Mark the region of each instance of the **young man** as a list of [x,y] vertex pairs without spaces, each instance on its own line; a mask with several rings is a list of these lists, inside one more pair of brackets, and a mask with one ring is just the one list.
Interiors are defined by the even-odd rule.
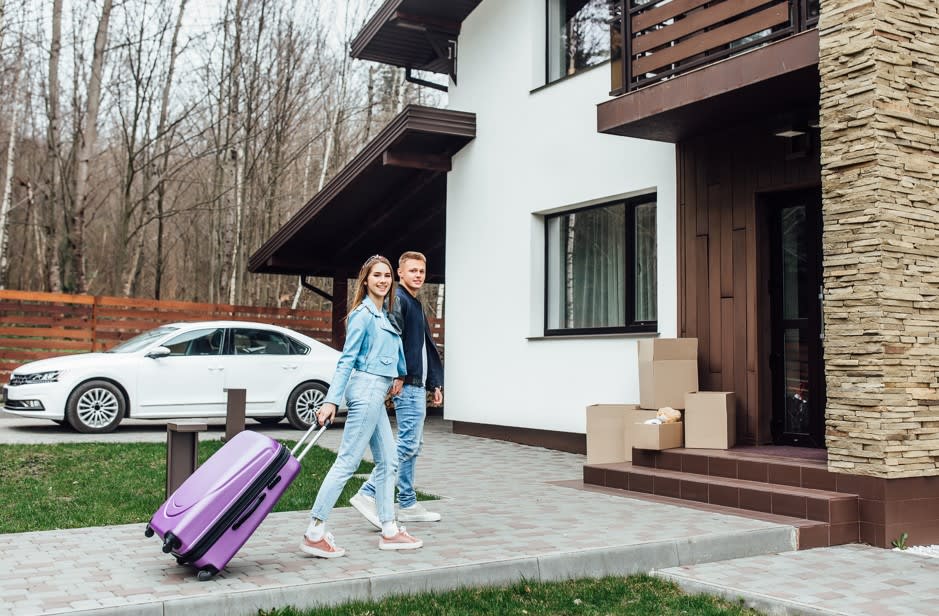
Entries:
[[[408,375],[403,379],[396,379],[395,385],[402,381],[400,392],[393,397],[397,422],[398,490],[398,522],[435,522],[441,519],[440,513],[428,511],[417,501],[414,489],[414,471],[416,460],[421,450],[424,421],[426,416],[426,391],[432,391],[435,405],[442,402],[443,369],[439,354],[433,339],[421,304],[416,296],[424,283],[426,272],[426,258],[422,253],[410,251],[400,255],[398,271],[400,287],[389,315],[391,320],[401,332]],[[371,476],[350,502],[374,526],[381,528],[375,501],[375,485]]]

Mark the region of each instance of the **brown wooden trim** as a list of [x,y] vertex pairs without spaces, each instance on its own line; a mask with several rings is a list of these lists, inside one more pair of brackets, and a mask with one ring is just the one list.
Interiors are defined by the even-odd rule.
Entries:
[[[363,173],[381,159],[388,149],[402,140],[406,134],[422,132],[452,136],[454,141],[450,148],[456,151],[476,136],[476,114],[410,105],[397,116],[351,161],[338,173],[289,220],[248,259],[248,271],[255,273],[308,273],[299,268],[291,267],[289,272],[283,269],[291,263],[280,264],[274,255],[298,233],[338,195],[356,181],[360,181]],[[446,152],[449,156],[454,152]]]
[[[633,53],[637,54],[675,40],[713,25],[719,23],[763,5],[767,4],[767,0],[740,0],[740,3],[724,2],[703,9],[690,14],[684,18],[666,26],[635,38],[633,42]],[[634,32],[638,31],[635,26],[634,19]]]
[[447,20],[424,15],[417,15],[396,10],[389,21],[402,27],[407,27],[416,28],[424,30],[434,30],[454,36],[460,34],[461,23],[458,21]]
[[578,454],[586,454],[586,435],[556,431],[457,421],[452,421],[453,433],[462,435],[493,439]]
[[688,12],[713,0],[675,0],[662,6],[653,8],[642,12],[636,15],[631,18],[632,28],[632,32],[638,32],[646,29],[652,26],[687,12]]
[[[666,141],[674,143],[694,134],[716,129],[708,116],[693,112],[696,106],[724,99],[748,88],[769,87],[778,78],[794,76],[818,66],[819,38],[817,30],[810,30],[681,75],[634,91],[597,105],[597,132]],[[704,121],[707,125],[699,126]]]
[[689,38],[682,42],[666,49],[641,58],[633,62],[633,75],[644,74],[715,48],[738,40],[744,37],[785,22],[789,21],[789,8],[787,3],[781,3],[731,23]]
[[389,21],[400,6],[404,0],[387,0],[375,13],[362,29],[350,43],[350,55],[354,58],[359,58],[362,54],[365,48],[372,40],[381,28]]
[[458,36],[464,19],[478,6],[481,0],[450,0],[446,2],[413,0],[387,0],[376,11],[350,44],[350,57],[397,66],[445,74],[453,68],[449,59],[441,56],[441,42]]
[[397,152],[385,151],[382,156],[382,164],[385,166],[393,166],[405,168],[444,172],[448,172],[452,169],[451,156],[445,156],[421,153],[407,152]]

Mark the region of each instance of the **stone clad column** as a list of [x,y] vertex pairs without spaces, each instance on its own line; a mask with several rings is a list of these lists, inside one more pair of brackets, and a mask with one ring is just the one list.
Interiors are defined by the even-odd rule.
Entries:
[[939,3],[935,0],[821,0],[820,49],[823,205],[825,362],[827,385],[826,429],[830,470],[888,478],[939,475],[939,69]]

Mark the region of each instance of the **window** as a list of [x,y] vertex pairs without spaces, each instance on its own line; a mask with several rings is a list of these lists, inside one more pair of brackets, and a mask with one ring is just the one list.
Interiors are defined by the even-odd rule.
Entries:
[[170,356],[218,355],[221,348],[223,329],[200,329],[183,333],[175,337],[163,345],[170,349]]
[[546,334],[642,332],[655,331],[657,327],[657,275],[656,204],[653,196],[610,203],[546,217]]
[[615,3],[608,0],[547,0],[547,81],[551,82],[606,61],[610,56],[610,23],[612,7]]
[[290,339],[282,334],[270,330],[248,329],[232,329],[233,350],[235,355],[282,355],[299,354],[293,348],[296,344],[292,345]]

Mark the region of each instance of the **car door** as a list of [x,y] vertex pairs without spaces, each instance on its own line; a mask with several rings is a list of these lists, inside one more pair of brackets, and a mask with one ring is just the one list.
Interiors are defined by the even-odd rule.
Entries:
[[291,346],[286,336],[278,331],[257,328],[246,327],[228,329],[230,342],[226,347],[224,378],[226,388],[246,389],[246,411],[249,416],[254,412],[285,412],[278,403],[300,379],[298,357],[291,354]]
[[145,358],[138,373],[137,417],[203,417],[224,415],[226,410],[226,396],[224,392],[224,377],[221,355],[224,339],[224,328],[202,328],[179,333],[162,345],[170,349],[170,355],[157,358]]

